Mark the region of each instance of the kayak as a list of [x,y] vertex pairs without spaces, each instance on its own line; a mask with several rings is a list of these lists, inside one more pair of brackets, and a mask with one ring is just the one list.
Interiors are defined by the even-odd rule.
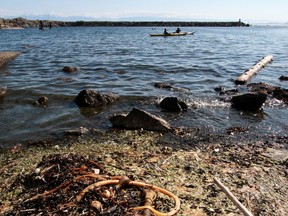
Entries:
[[174,33],[163,34],[165,33],[155,34],[148,34],[153,37],[160,36],[166,37],[167,36],[182,36],[191,35],[195,33],[193,32],[182,32],[178,33],[172,32]]

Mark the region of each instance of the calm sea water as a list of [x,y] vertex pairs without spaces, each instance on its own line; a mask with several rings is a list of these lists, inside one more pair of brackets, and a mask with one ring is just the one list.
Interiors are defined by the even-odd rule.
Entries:
[[[222,86],[228,89],[235,88],[234,79],[252,66],[261,58],[272,53],[275,61],[262,70],[252,81],[257,82],[266,82],[270,84],[287,88],[287,82],[281,82],[278,78],[282,75],[288,75],[288,28],[282,27],[217,28],[182,28],[183,31],[195,31],[195,34],[183,37],[150,37],[148,33],[157,33],[162,32],[163,28],[140,27],[142,28],[107,27],[83,28],[56,28],[44,31],[36,29],[14,30],[0,30],[0,51],[18,51],[22,53],[19,57],[0,68],[0,87],[7,87],[7,94],[0,102],[0,146],[6,146],[32,139],[39,139],[51,134],[82,126],[106,129],[112,126],[108,118],[115,113],[129,112],[133,107],[141,108],[160,116],[169,121],[174,126],[191,128],[206,127],[220,133],[229,127],[249,127],[251,132],[256,134],[287,135],[287,128],[288,116],[287,106],[278,101],[270,100],[265,104],[263,115],[254,115],[243,113],[230,108],[230,104],[221,101],[214,88]],[[121,96],[121,100],[116,104],[99,109],[89,110],[80,110],[73,100],[82,89],[91,89],[101,92],[112,92]],[[189,105],[190,109],[186,112],[179,114],[164,113],[157,105],[161,99],[167,96],[174,96],[186,101]],[[187,91],[173,91],[158,89],[153,86],[156,82],[170,83],[175,87],[185,89]],[[45,94],[49,99],[49,107],[41,108],[32,105],[34,101]],[[64,66],[71,66],[80,67],[80,72],[68,74],[61,71]],[[239,89],[245,91],[244,86]],[[176,30],[170,27],[170,31]]]

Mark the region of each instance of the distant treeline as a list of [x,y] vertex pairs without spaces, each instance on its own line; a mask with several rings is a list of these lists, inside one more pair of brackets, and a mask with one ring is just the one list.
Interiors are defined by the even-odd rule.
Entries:
[[0,18],[0,28],[18,27],[27,28],[39,27],[41,21],[45,28],[49,25],[49,26],[54,27],[75,27],[79,26],[92,27],[104,27],[102,26],[111,27],[168,27],[172,26],[191,27],[247,27],[251,25],[241,22],[241,20],[233,22],[198,22],[190,21],[192,22],[175,21],[171,22],[165,21],[83,21],[67,22],[63,21],[41,20],[29,20],[19,17],[21,18],[7,19]]
[[192,22],[175,21],[171,22],[172,21],[167,22],[161,21],[119,21],[115,22],[111,21],[77,21],[75,22],[65,22],[65,25],[70,26],[100,26],[113,26],[118,27],[116,26],[130,27],[128,26],[135,27],[145,27],[149,26],[154,27],[161,27],[165,26],[167,27],[172,26],[193,27],[247,27],[250,25],[244,23],[240,21],[234,22],[196,22],[192,21]]

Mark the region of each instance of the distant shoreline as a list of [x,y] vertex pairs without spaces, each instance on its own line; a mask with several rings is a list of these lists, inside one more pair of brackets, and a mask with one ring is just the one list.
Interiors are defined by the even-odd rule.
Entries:
[[22,18],[6,19],[0,18],[0,29],[23,28],[38,28],[40,24],[40,21],[42,21],[44,27],[47,27],[51,25],[51,27],[78,27],[82,26],[87,27],[164,27],[162,26],[171,27],[179,26],[182,27],[249,27],[250,25],[242,22],[241,20],[237,21],[221,22],[215,22],[185,21],[63,21],[41,20],[29,20]]

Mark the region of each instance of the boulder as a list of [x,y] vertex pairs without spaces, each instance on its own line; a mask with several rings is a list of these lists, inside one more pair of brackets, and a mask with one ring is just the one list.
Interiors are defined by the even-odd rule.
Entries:
[[232,103],[232,107],[233,107],[240,110],[247,111],[255,112],[259,110],[265,102],[267,98],[267,94],[264,92],[258,92],[256,93],[250,93],[234,96],[231,101]]
[[167,132],[172,130],[172,128],[170,124],[166,121],[152,114],[142,110],[135,108],[128,114],[129,115],[125,114],[117,115],[113,116],[109,119],[115,128],[121,128],[134,130],[138,129],[142,129],[150,131],[160,131]]
[[274,98],[279,99],[277,100],[282,100],[284,102],[288,104],[288,91],[287,89],[279,88],[275,88],[272,94]]
[[288,76],[283,76],[283,75],[280,77],[278,78],[283,81],[287,81],[288,80]]
[[160,107],[168,111],[177,112],[179,112],[184,111],[188,109],[188,107],[186,103],[182,101],[179,101],[178,98],[174,97],[166,97],[168,98],[164,98],[160,103]]
[[17,52],[0,52],[0,66],[4,65],[4,64],[10,60],[14,59],[21,53]]
[[252,83],[247,85],[247,88],[251,90],[250,91],[254,92],[265,91],[269,94],[270,94],[274,91],[276,87],[270,85],[266,83],[261,82],[259,83]]
[[119,100],[119,96],[112,94],[103,94],[96,92],[92,90],[82,90],[77,96],[75,99],[76,104],[80,107],[94,107],[94,108],[109,104],[115,102],[118,98]]
[[79,68],[77,67],[65,66],[62,70],[62,71],[67,73],[71,73],[79,71]]

